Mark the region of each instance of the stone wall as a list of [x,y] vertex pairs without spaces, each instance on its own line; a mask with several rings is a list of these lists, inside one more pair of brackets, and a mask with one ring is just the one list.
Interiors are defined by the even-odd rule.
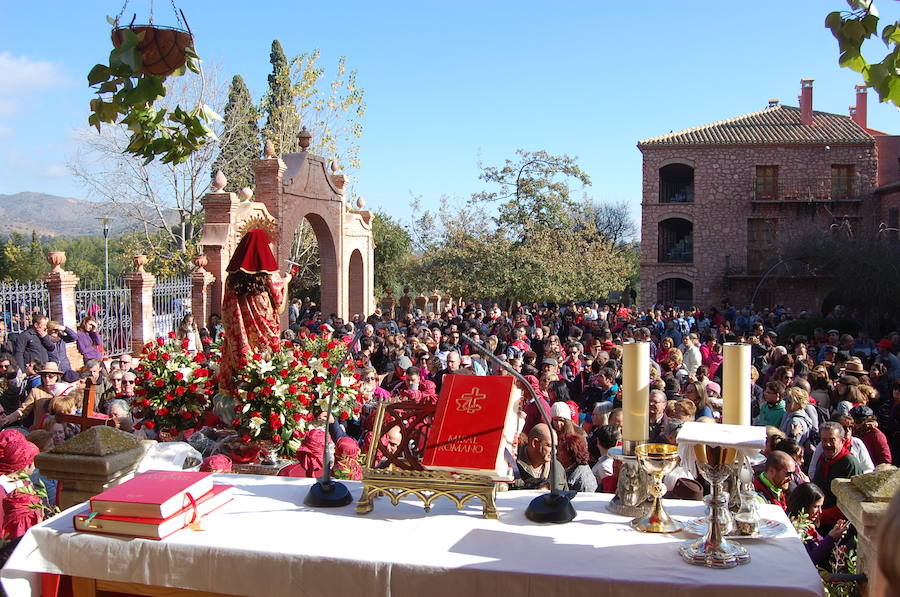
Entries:
[[[747,276],[748,220],[757,218],[777,221],[775,243],[760,249],[776,251],[779,244],[791,237],[811,230],[828,233],[832,223],[846,219],[856,228],[876,226],[877,200],[868,197],[861,201],[797,200],[755,201],[756,165],[779,166],[779,181],[806,179],[830,179],[832,165],[853,165],[862,189],[869,191],[875,187],[877,169],[875,148],[873,144],[860,146],[748,146],[696,147],[643,147],[643,177],[640,294],[643,304],[648,305],[657,299],[657,282],[672,277],[680,277],[694,283],[693,303],[703,308],[718,304],[726,297],[739,304],[748,301],[760,277]],[[693,263],[658,263],[658,224],[671,217],[683,218],[693,223]],[[694,203],[660,203],[660,167],[675,163],[683,163],[694,167]],[[823,291],[811,280],[782,281],[783,290],[775,297],[795,309],[818,310]],[[726,281],[726,267],[733,273],[746,275],[743,279]]]

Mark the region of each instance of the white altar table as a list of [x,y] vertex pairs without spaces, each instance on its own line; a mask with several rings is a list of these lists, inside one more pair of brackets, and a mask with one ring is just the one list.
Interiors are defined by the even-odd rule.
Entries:
[[[40,572],[156,587],[170,587],[216,594],[262,597],[295,596],[474,597],[508,595],[584,597],[651,597],[700,596],[759,597],[761,590],[774,595],[809,597],[823,595],[821,582],[800,541],[789,525],[783,536],[766,540],[746,540],[753,561],[731,570],[715,570],[684,564],[676,549],[689,535],[647,535],[631,529],[627,519],[606,512],[607,494],[580,494],[573,500],[579,516],[565,525],[538,525],[523,516],[528,502],[540,492],[503,492],[498,494],[499,520],[484,520],[478,504],[459,512],[443,499],[428,514],[414,499],[393,508],[385,497],[376,500],[374,512],[359,516],[354,510],[362,485],[348,482],[355,501],[344,508],[314,510],[301,504],[312,480],[244,475],[217,475],[217,481],[238,485],[236,499],[202,521],[203,531],[183,530],[161,542],[73,532],[71,515],[87,508],[85,503],[29,530],[0,574],[4,588],[11,597],[40,595]],[[666,501],[666,507],[673,516],[683,518],[702,516],[705,507],[699,502]],[[788,524],[784,513],[775,506],[765,506],[762,515]],[[192,593],[154,589],[148,595],[188,595]]]

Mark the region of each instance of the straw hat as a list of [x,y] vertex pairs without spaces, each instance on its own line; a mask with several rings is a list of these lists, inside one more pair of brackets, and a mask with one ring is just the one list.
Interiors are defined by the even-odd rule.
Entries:
[[58,363],[52,361],[45,364],[42,369],[38,370],[37,373],[42,375],[45,374],[53,374],[62,375],[63,372],[59,369]]
[[869,373],[864,368],[861,361],[852,359],[846,362],[844,369],[844,374],[858,376],[862,375],[866,375]]

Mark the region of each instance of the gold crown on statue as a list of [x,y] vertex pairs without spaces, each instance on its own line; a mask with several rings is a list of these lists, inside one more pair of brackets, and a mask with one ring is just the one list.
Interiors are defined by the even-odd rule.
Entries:
[[238,237],[241,238],[250,230],[256,228],[261,228],[271,235],[273,235],[277,230],[276,221],[272,218],[262,214],[257,214],[241,222],[238,228]]

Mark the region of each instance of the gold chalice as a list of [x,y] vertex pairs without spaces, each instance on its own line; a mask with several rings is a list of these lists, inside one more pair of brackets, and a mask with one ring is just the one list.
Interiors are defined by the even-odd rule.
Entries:
[[631,525],[636,529],[643,532],[662,533],[670,533],[682,530],[682,524],[672,519],[664,509],[662,503],[662,496],[666,493],[666,488],[663,482],[663,477],[680,463],[680,457],[677,453],[677,446],[669,444],[649,443],[638,445],[635,449],[637,459],[641,467],[652,477],[653,483],[649,489],[653,499],[652,508],[647,516],[637,518],[631,521]]

